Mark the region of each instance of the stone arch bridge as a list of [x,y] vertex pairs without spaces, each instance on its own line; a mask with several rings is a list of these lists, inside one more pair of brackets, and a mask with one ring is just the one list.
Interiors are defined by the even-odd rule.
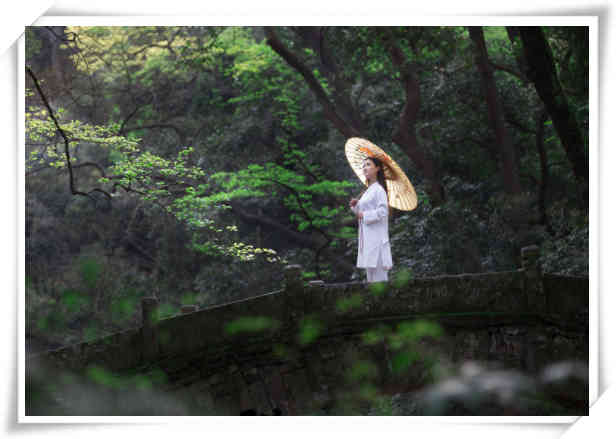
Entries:
[[431,379],[430,370],[468,360],[491,362],[532,373],[553,362],[572,359],[588,362],[588,278],[543,274],[538,264],[538,248],[533,246],[522,249],[522,268],[513,271],[451,275],[412,279],[402,285],[391,283],[381,285],[302,283],[300,266],[287,266],[283,290],[205,309],[184,306],[181,315],[157,320],[157,299],[148,297],[142,300],[143,326],[95,340],[26,357],[26,415],[188,415],[258,413],[305,414],[327,413],[328,408],[358,396],[403,392],[422,386]]

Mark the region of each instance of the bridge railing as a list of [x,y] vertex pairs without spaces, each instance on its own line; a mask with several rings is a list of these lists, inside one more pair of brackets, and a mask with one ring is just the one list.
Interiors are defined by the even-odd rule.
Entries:
[[561,316],[581,327],[587,319],[588,301],[588,279],[542,274],[539,265],[539,251],[537,246],[522,248],[522,269],[501,272],[449,275],[411,279],[403,285],[385,284],[379,286],[355,283],[333,285],[316,282],[305,284],[301,278],[301,266],[286,266],[284,288],[279,291],[199,310],[195,306],[182,308],[183,315],[158,320],[158,299],[151,297],[142,299],[142,327],[128,330],[95,340],[28,357],[25,365],[43,362],[74,370],[82,370],[90,364],[96,364],[111,370],[131,369],[166,358],[202,351],[219,352],[250,339],[277,340],[297,334],[299,327],[312,319],[318,319],[325,329],[322,333],[359,330],[374,321],[393,321],[422,316],[433,318],[447,324],[472,325],[537,318],[550,318],[557,322]]

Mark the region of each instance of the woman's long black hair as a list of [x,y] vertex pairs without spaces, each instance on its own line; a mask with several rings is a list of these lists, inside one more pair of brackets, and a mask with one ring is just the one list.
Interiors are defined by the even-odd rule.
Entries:
[[389,195],[386,182],[383,162],[379,158],[375,157],[367,157],[365,158],[371,160],[378,169],[376,177],[378,183],[382,186],[385,191],[388,203],[388,216],[391,217],[392,211],[391,206],[389,206]]

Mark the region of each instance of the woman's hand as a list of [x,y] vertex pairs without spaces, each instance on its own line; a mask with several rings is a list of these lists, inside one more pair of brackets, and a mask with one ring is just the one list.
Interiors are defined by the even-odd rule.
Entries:
[[[352,198],[349,203],[349,206],[353,209],[357,206],[358,202],[358,199],[356,198]],[[363,217],[363,213],[358,211],[356,212],[354,211],[358,219],[362,219]]]

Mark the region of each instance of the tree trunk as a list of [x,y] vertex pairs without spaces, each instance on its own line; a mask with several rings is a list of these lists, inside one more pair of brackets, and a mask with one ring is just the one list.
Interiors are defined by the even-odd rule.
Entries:
[[439,174],[432,158],[420,147],[415,130],[416,123],[421,101],[420,88],[414,66],[407,62],[402,50],[395,44],[391,34],[383,32],[382,36],[393,64],[400,71],[402,85],[405,92],[405,105],[399,118],[397,127],[392,138],[402,148],[418,167],[430,183],[429,196],[433,205],[438,205],[445,201],[445,193],[441,183]]
[[475,58],[477,66],[481,76],[482,87],[484,91],[488,108],[488,117],[492,128],[496,137],[496,142],[500,155],[502,166],[502,173],[504,188],[507,193],[512,194],[518,194],[522,192],[520,181],[516,153],[509,136],[505,127],[505,120],[503,106],[498,93],[492,67],[489,61],[487,49],[485,42],[483,31],[481,27],[468,27],[469,34],[475,45]]
[[[393,43],[389,45],[393,51],[394,64],[401,69],[406,96],[406,104],[400,117],[398,127],[393,136],[394,142],[401,146],[406,153],[430,182],[429,196],[433,205],[438,205],[444,200],[445,196],[436,167],[430,157],[420,148],[413,128],[416,120],[419,107],[419,85],[411,67],[407,67],[402,52]],[[302,63],[300,59],[288,50],[278,38],[274,30],[270,27],[265,27],[265,32],[267,43],[275,51],[292,67],[296,69],[303,77],[323,108],[326,116],[338,131],[347,137],[361,137],[361,131],[358,125],[360,119],[351,103],[342,96],[332,102],[308,67]],[[337,68],[326,52],[322,57],[323,63],[327,64],[326,70],[333,71]],[[305,39],[312,41],[311,45],[316,45],[316,35],[300,29],[297,33],[306,34]],[[320,51],[324,46],[323,42],[319,40]],[[340,85],[338,88],[344,92],[345,88]]]
[[329,83],[333,85],[332,94],[333,102],[339,115],[350,125],[359,129],[363,124],[361,117],[351,99],[351,84],[343,76],[334,56],[325,41],[325,34],[328,27],[319,27],[309,26],[293,28],[296,34],[299,35],[303,42],[309,47],[318,55],[324,74],[327,78]]
[[527,76],[534,84],[538,94],[544,104],[571,164],[576,178],[583,188],[587,187],[589,168],[588,157],[585,151],[583,139],[574,113],[570,108],[567,98],[561,86],[556,70],[552,53],[541,27],[520,27],[519,32],[528,66]]
[[267,40],[267,44],[284,59],[287,63],[301,74],[322,107],[326,116],[341,133],[347,137],[360,137],[360,132],[359,128],[351,125],[339,114],[334,104],[330,101],[325,92],[314,75],[306,65],[304,65],[298,57],[287,49],[277,36],[272,27],[265,27],[264,30]]
[[512,46],[512,50],[514,54],[519,71],[522,76],[522,79],[526,82],[528,82],[527,74],[528,68],[526,60],[524,56],[523,48],[521,43],[519,30],[517,27],[513,27],[509,26],[511,27],[506,27],[507,33]]
[[540,213],[540,223],[546,226],[548,233],[553,234],[553,231],[548,221],[546,210],[545,199],[549,175],[548,173],[547,158],[543,137],[544,135],[544,124],[547,119],[547,112],[543,109],[538,114],[536,122],[536,146],[539,154],[540,160],[541,176],[538,197],[538,201]]

